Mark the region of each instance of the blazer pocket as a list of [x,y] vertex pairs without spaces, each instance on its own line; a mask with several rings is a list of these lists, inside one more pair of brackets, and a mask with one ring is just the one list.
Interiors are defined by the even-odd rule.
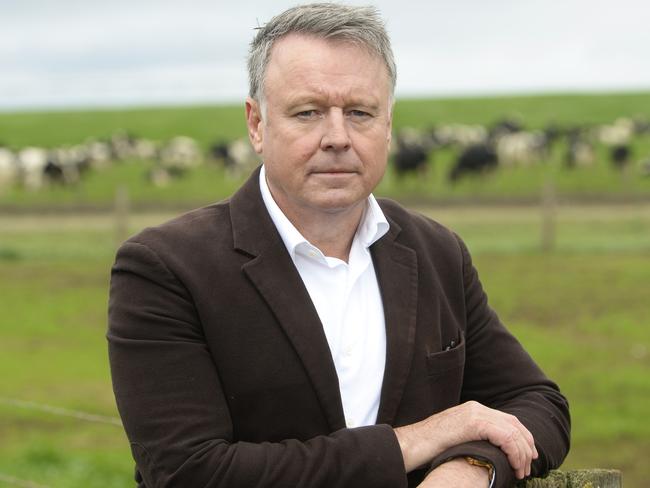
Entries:
[[431,394],[430,408],[431,412],[439,412],[459,404],[461,395],[463,380],[465,357],[465,340],[461,331],[458,345],[448,350],[429,354],[426,356],[427,379]]
[[450,349],[438,352],[428,354],[426,358],[426,365],[429,378],[432,379],[447,375],[457,375],[452,371],[460,369],[460,378],[462,378],[462,372],[464,368],[465,358],[465,340],[464,333],[460,330],[460,336],[459,343],[454,347]]

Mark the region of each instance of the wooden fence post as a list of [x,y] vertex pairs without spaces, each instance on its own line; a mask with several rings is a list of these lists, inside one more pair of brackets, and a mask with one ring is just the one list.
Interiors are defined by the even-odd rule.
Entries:
[[518,483],[517,488],[622,488],[621,472],[617,470],[597,469],[585,469],[562,472],[563,471],[552,471],[547,478],[537,478]]
[[621,472],[617,470],[593,469],[588,470],[579,470],[567,472],[568,484],[571,488],[621,488],[622,485]]
[[552,181],[547,181],[544,185],[542,190],[541,211],[542,215],[541,230],[541,249],[545,252],[550,252],[555,248],[556,220],[556,195],[555,186]]
[[118,246],[129,236],[129,200],[128,191],[125,185],[119,185],[116,189],[114,204],[115,234],[115,241]]

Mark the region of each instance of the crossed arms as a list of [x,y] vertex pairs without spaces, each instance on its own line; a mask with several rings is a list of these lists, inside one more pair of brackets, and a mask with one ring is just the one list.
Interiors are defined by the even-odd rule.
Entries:
[[[460,398],[445,408],[430,409],[406,399],[431,396],[430,379],[423,379],[415,361],[405,388],[405,400],[392,423],[349,429],[328,418],[314,388],[282,333],[269,325],[276,318],[262,306],[258,292],[251,290],[247,279],[238,277],[250,256],[231,254],[228,265],[200,249],[206,246],[218,247],[219,236],[185,234],[154,230],[127,242],[119,251],[113,271],[109,312],[109,354],[116,398],[136,463],[141,486],[244,487],[353,487],[364,486],[383,487],[414,486],[422,481],[426,468],[434,467],[422,486],[441,486],[450,471],[469,469],[455,460],[469,455],[490,461],[496,468],[498,486],[512,486],[517,475],[540,475],[559,465],[568,451],[568,407],[555,385],[546,378],[491,311],[466,249],[460,240],[456,245],[462,258],[462,290],[467,323],[462,364]],[[217,275],[231,288],[214,288]],[[259,385],[258,391],[249,390],[250,385]]]

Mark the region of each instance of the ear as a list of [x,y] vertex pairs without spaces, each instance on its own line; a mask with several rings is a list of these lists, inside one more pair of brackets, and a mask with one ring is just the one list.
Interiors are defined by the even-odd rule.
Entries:
[[249,97],[246,100],[246,118],[249,138],[254,149],[258,154],[262,154],[263,130],[263,122],[260,104],[256,101]]

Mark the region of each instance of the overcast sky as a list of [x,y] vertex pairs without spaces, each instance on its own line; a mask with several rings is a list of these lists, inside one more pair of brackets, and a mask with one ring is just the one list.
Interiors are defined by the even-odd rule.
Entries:
[[[240,101],[246,96],[245,55],[255,27],[296,2],[249,0],[231,2],[199,0],[0,0],[0,110],[31,108],[177,104]],[[527,92],[588,91],[650,89],[650,0],[460,0],[396,1],[380,0],[345,3],[377,5],[386,20],[398,66],[397,97],[423,95],[437,96],[495,94]]]

